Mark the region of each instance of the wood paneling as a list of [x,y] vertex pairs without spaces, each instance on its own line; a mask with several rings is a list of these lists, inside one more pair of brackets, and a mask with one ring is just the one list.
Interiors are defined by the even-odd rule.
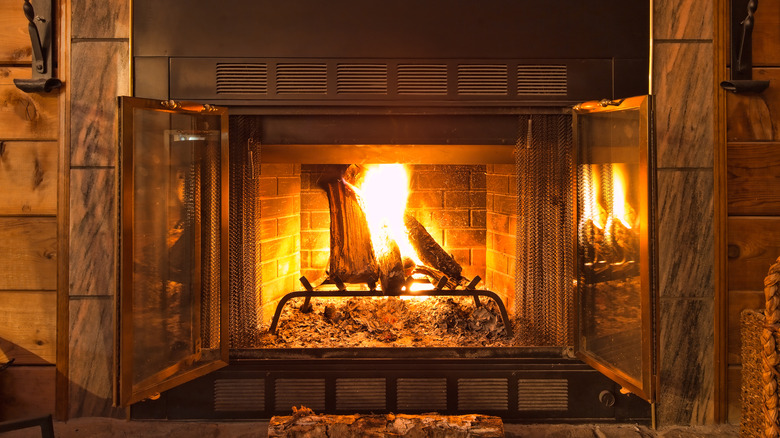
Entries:
[[770,267],[780,254],[780,217],[730,217],[728,221],[728,290],[733,291],[739,290],[746,291],[760,291],[764,288],[763,281]]
[[56,344],[56,291],[0,291],[0,362],[6,362],[13,358],[16,364],[42,364],[55,362]]
[[129,38],[129,8],[130,2],[126,0],[71,0],[72,16],[72,38]]
[[659,39],[711,39],[713,34],[712,13],[713,1],[684,0],[653,0],[653,26],[654,38]]
[[780,68],[753,68],[753,80],[770,80],[770,87],[760,93],[727,94],[727,140],[734,142],[769,141],[780,140],[780,85]]
[[121,41],[80,41],[72,43],[71,62],[71,115],[70,122],[71,132],[70,141],[72,166],[112,166],[116,164],[117,136],[118,129],[116,116],[118,109],[117,96],[129,94],[128,55],[128,43]]
[[15,420],[54,413],[55,397],[55,377],[56,371],[54,366],[13,366],[0,373],[0,421]]
[[113,295],[115,287],[115,252],[116,242],[115,173],[114,169],[98,168],[71,169],[70,217],[69,274],[70,284],[69,291],[70,295]]
[[741,363],[741,338],[740,333],[741,327],[740,316],[742,311],[746,309],[760,310],[764,308],[765,301],[763,291],[730,291],[728,299],[728,365],[736,365]]
[[5,0],[0,2],[0,63],[11,63],[15,64],[24,63],[30,63],[32,53],[30,37],[28,31],[28,21],[24,15],[22,7],[24,2]]
[[780,216],[780,143],[774,142],[768,143],[730,143],[727,148],[728,158],[728,211],[730,215],[769,215]]
[[727,371],[728,388],[726,389],[727,393],[728,407],[727,422],[733,424],[739,424],[741,417],[741,383],[742,381],[741,376],[742,366],[730,366]]
[[660,299],[660,315],[663,315],[660,322],[659,343],[660,354],[659,363],[659,381],[662,385],[658,395],[658,420],[661,425],[684,424],[705,424],[713,421],[714,415],[714,398],[713,389],[715,374],[715,365],[712,360],[714,353],[713,349],[714,333],[713,324],[714,308],[712,299],[672,299]]
[[753,31],[753,64],[757,66],[780,66],[780,0],[765,0],[760,2],[760,7],[756,10]]
[[712,42],[674,43],[657,43],[654,47],[655,58],[653,66],[655,102],[655,120],[657,147],[657,167],[662,168],[676,168],[685,167],[712,168],[714,156],[713,78]]
[[3,187],[3,193],[0,197],[0,215],[55,215],[57,210],[58,146],[56,142],[4,142],[0,139],[0,187]]
[[57,254],[57,229],[56,218],[42,217],[0,217],[0,290],[56,290]]
[[54,93],[43,94],[37,93],[26,93],[20,90],[13,85],[0,83],[0,134],[3,140],[56,140],[58,132],[58,94]]
[[713,226],[713,175],[711,170],[687,169],[663,169],[658,172],[658,246],[659,296],[664,297],[693,297],[714,299],[714,282],[713,271],[714,267]]

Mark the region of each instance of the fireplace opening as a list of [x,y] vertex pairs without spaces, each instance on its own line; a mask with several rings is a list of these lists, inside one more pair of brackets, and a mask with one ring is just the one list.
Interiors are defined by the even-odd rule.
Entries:
[[[574,340],[575,164],[571,114],[523,114],[504,117],[509,136],[489,139],[492,144],[460,144],[457,137],[445,139],[450,144],[357,144],[295,144],[267,143],[263,130],[275,130],[261,116],[241,115],[230,118],[231,204],[230,252],[231,256],[230,319],[230,346],[252,356],[247,350],[279,349],[400,348],[441,348],[572,347]],[[377,173],[389,175],[393,180],[374,182],[380,193],[369,193]],[[377,220],[372,209],[379,208],[385,216]],[[384,226],[363,229],[374,220]],[[399,137],[395,131],[387,139]]]

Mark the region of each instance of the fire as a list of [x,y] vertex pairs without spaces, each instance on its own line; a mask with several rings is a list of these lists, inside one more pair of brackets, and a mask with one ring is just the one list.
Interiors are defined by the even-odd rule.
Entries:
[[597,173],[593,172],[589,165],[585,167],[586,178],[590,180],[590,184],[585,184],[583,188],[583,197],[585,202],[583,204],[583,221],[590,221],[597,229],[602,229],[605,227],[601,222],[601,208],[598,202],[600,191],[599,179]]
[[632,226],[630,222],[627,203],[626,199],[627,195],[625,186],[626,182],[626,178],[623,166],[614,163],[612,167],[613,183],[613,194],[612,217],[620,221],[627,229],[632,229]]
[[404,221],[404,215],[409,194],[409,177],[405,166],[401,164],[378,164],[367,168],[362,182],[357,189],[360,196],[361,204],[366,216],[375,253],[380,253],[387,250],[387,241],[386,237],[395,241],[399,248],[403,258],[409,257],[417,264],[422,264],[409,240]]

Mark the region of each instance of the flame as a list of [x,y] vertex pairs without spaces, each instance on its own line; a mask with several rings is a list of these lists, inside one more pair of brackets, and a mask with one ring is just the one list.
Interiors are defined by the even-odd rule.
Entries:
[[367,168],[362,182],[358,188],[360,199],[368,224],[375,253],[379,254],[387,250],[385,236],[395,241],[399,248],[402,257],[408,257],[418,264],[422,263],[409,240],[404,221],[404,214],[409,194],[409,176],[403,164],[378,164]]
[[583,196],[584,200],[582,217],[583,221],[590,221],[597,229],[603,229],[604,227],[601,221],[601,209],[598,202],[600,191],[600,181],[596,172],[592,172],[591,168],[588,165],[585,170],[586,172],[586,179],[589,175],[590,183],[584,185],[583,190]]
[[626,177],[623,165],[613,164],[612,168],[613,182],[613,195],[612,216],[621,222],[628,229],[632,229],[628,215],[627,201],[626,199],[627,195],[625,185],[626,187]]

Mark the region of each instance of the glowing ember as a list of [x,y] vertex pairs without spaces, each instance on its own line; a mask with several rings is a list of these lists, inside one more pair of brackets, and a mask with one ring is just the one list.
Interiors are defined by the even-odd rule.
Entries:
[[409,177],[403,164],[378,164],[367,168],[363,181],[357,189],[360,196],[360,201],[366,216],[375,253],[379,254],[386,250],[387,241],[386,236],[395,241],[399,248],[402,256],[410,258],[418,265],[422,264],[409,240],[404,222],[404,214],[409,193]]

